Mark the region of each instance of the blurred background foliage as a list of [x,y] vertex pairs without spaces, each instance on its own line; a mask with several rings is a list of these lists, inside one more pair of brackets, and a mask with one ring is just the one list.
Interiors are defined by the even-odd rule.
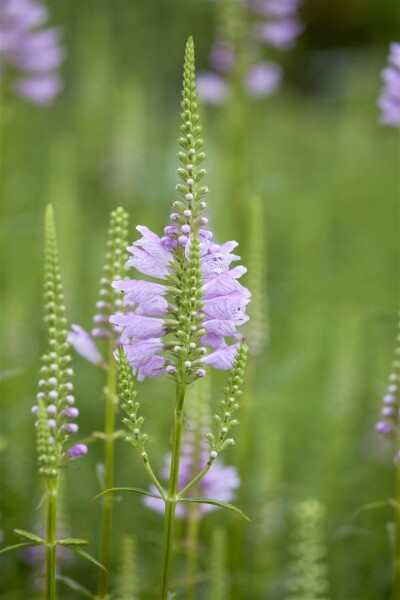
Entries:
[[[353,515],[364,504],[388,498],[393,492],[392,449],[373,432],[393,355],[398,305],[398,246],[399,142],[396,130],[378,126],[376,102],[389,42],[399,37],[399,6],[390,0],[306,0],[300,12],[306,28],[295,49],[282,58],[286,81],[275,97],[249,102],[244,131],[250,167],[244,197],[234,201],[231,195],[240,148],[230,144],[229,106],[202,109],[206,143],[210,218],[219,240],[240,238],[245,247],[254,234],[239,217],[255,195],[262,199],[263,219],[259,224],[266,254],[259,261],[268,311],[269,342],[262,355],[254,360],[247,431],[224,461],[239,465],[243,485],[236,503],[253,519],[250,525],[238,525],[235,515],[213,512],[202,520],[197,597],[207,598],[213,589],[231,599],[285,599],[290,570],[293,513],[298,503],[314,497],[326,507],[325,531],[330,599],[341,600],[383,600],[389,597],[391,570],[387,525],[393,515],[388,507]],[[39,109],[3,90],[1,114],[3,141],[2,173],[1,338],[2,465],[1,528],[8,544],[14,527],[33,528],[41,518],[35,509],[43,492],[36,476],[33,425],[30,408],[35,394],[43,342],[42,308],[43,216],[47,202],[54,203],[69,319],[89,328],[105,251],[108,214],[113,207],[123,205],[131,215],[131,239],[136,239],[135,224],[145,224],[158,232],[165,226],[174,194],[183,48],[189,33],[195,37],[198,68],[205,68],[213,36],[215,3],[207,0],[77,0],[66,2],[48,1],[53,23],[62,26],[68,55],[63,68],[65,91],[49,109]],[[115,570],[122,566],[118,551],[123,534],[134,535],[140,598],[153,598],[159,569],[162,519],[131,496],[117,499],[114,539]],[[93,444],[87,457],[65,474],[64,520],[75,535],[89,538],[97,552],[100,503],[90,500],[99,490],[95,467],[102,457],[102,446]],[[169,441],[172,389],[158,380],[146,380],[140,390],[155,463],[160,466]],[[77,356],[75,364],[82,436],[102,428],[101,373]],[[1,558],[1,599],[20,600],[36,597],[38,583],[20,556],[10,554]],[[117,454],[117,484],[147,486],[146,477],[133,450],[120,443]],[[96,571],[74,559],[63,570],[94,590]],[[185,524],[181,525],[175,573],[176,590],[184,583]],[[218,401],[223,379],[213,376],[213,402]],[[220,561],[224,579],[215,581],[215,563],[209,564],[210,551],[214,561]],[[64,587],[60,598],[77,597]]]

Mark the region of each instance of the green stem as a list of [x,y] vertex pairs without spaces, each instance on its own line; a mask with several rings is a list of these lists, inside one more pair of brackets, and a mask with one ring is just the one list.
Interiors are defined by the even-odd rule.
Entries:
[[160,600],[167,600],[170,575],[172,563],[173,544],[173,540],[175,520],[175,513],[177,501],[177,495],[179,479],[179,470],[183,423],[183,407],[186,389],[186,375],[181,368],[181,374],[180,381],[177,381],[174,421],[170,475],[168,493],[165,503],[165,511],[164,534],[162,557],[160,580]]
[[147,454],[144,455],[144,457],[142,453],[143,463],[145,468],[151,480],[157,489],[164,500],[167,498],[166,492],[165,491],[163,487],[158,480],[153,470],[152,469],[148,459]]
[[188,578],[186,596],[188,600],[194,600],[195,596],[195,578],[197,570],[197,549],[199,526],[199,509],[198,505],[194,504],[189,507],[188,534],[187,570]]
[[47,515],[46,538],[46,542],[45,565],[46,569],[45,578],[45,600],[55,600],[56,596],[56,530],[57,508],[57,498],[58,476],[53,478],[46,478],[47,494]]
[[[104,479],[105,489],[111,489],[114,485],[114,438],[116,399],[116,373],[115,364],[113,356],[115,337],[111,337],[109,344],[109,354],[107,382],[105,394],[106,407],[105,410],[105,446],[104,463],[105,477]],[[105,600],[108,596],[110,557],[110,552],[112,528],[112,519],[113,499],[111,494],[105,494],[103,498],[100,561],[106,570],[99,570],[98,589],[98,594],[99,600]]]
[[191,489],[204,477],[211,467],[213,460],[214,459],[210,458],[206,465],[199,473],[186,487],[181,490],[177,496],[178,500],[184,497],[189,490]]

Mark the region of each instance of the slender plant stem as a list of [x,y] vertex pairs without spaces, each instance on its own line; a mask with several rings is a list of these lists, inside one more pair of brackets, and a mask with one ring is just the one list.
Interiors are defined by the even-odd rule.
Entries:
[[56,530],[57,508],[58,477],[46,478],[47,494],[47,515],[46,538],[46,545],[45,564],[46,568],[45,579],[45,596],[46,600],[55,600],[56,596]]
[[[395,523],[396,523],[395,534],[394,563],[393,561],[393,587],[392,596],[393,600],[398,600],[400,597],[400,461],[396,456],[395,460],[396,466],[396,492]],[[400,451],[400,435],[398,435],[398,440],[397,447],[399,453]]]
[[[106,404],[105,413],[105,446],[104,463],[105,477],[104,479],[105,489],[111,489],[114,485],[114,438],[116,399],[116,371],[113,356],[115,337],[111,337],[109,344],[109,356],[107,382],[105,394],[105,400]],[[112,521],[113,499],[112,494],[104,494],[103,501],[101,539],[100,561],[106,570],[100,569],[98,583],[98,596],[100,600],[105,600],[108,596],[110,557],[110,552],[112,528]]]
[[186,389],[186,375],[182,369],[179,370],[181,374],[180,379],[177,383],[174,418],[173,439],[170,474],[168,493],[165,503],[165,511],[164,534],[162,557],[160,580],[160,600],[167,600],[169,581],[171,571],[173,547],[173,540],[179,476],[180,457],[183,425],[183,407]]
[[143,460],[144,466],[151,480],[152,481],[164,500],[167,498],[166,492],[154,473],[152,469],[148,459],[146,454],[146,456]]
[[210,458],[206,465],[192,481],[184,488],[180,491],[177,497],[179,499],[183,498],[190,489],[191,489],[204,477],[211,467],[213,461],[214,460]]
[[192,504],[189,508],[188,533],[187,571],[188,578],[186,594],[187,600],[194,600],[195,596],[195,580],[197,569],[197,550],[199,526],[199,508],[197,504]]

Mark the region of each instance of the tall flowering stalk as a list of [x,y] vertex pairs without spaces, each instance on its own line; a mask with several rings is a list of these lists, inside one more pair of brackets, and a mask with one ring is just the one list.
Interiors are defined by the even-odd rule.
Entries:
[[219,19],[217,30],[217,37],[211,48],[209,59],[212,70],[199,72],[199,95],[205,103],[218,105],[225,102],[232,92],[232,73],[239,68],[239,84],[244,93],[252,99],[260,99],[274,94],[278,89],[282,80],[282,67],[274,60],[264,60],[263,55],[264,46],[272,53],[288,51],[294,47],[297,39],[304,29],[298,17],[298,12],[303,0],[219,0],[217,8]]
[[400,594],[400,391],[400,335],[399,335],[393,363],[393,369],[389,376],[389,380],[386,393],[383,397],[383,406],[381,410],[381,418],[376,424],[375,428],[378,433],[383,435],[391,440],[395,449],[394,463],[396,472],[396,489],[395,512],[395,539],[393,561],[393,587],[392,594],[393,600],[396,600]]
[[[123,348],[118,351],[121,406],[125,413],[124,422],[130,430],[126,440],[138,449],[145,468],[158,493],[154,493],[136,488],[116,488],[108,490],[126,489],[165,501],[164,537],[160,581],[160,599],[167,599],[172,560],[176,512],[179,503],[192,502],[222,506],[240,512],[229,504],[212,498],[189,498],[185,495],[202,480],[221,451],[234,442],[227,434],[237,421],[231,416],[238,409],[248,348],[236,328],[248,320],[245,311],[251,293],[237,281],[247,269],[240,266],[230,268],[231,263],[241,258],[231,253],[238,243],[232,241],[219,245],[212,241],[212,234],[207,228],[208,220],[203,214],[206,204],[203,199],[208,189],[200,184],[206,172],[201,166],[206,154],[202,152],[196,88],[193,39],[189,38],[185,55],[181,123],[182,136],[179,140],[182,150],[178,155],[183,166],[177,170],[182,182],[175,186],[181,197],[174,204],[174,211],[170,216],[171,222],[161,238],[146,227],[137,227],[142,237],[129,248],[132,255],[127,265],[159,281],[127,280],[114,281],[113,288],[125,292],[124,301],[127,311],[117,311],[110,319],[111,323],[122,328],[121,341]],[[216,436],[210,432],[207,436],[210,447],[204,467],[183,489],[179,489],[181,451],[184,422],[184,408],[187,386],[206,375],[206,369],[211,366],[221,370],[232,370],[225,393],[223,414],[216,416],[218,431]],[[146,377],[155,377],[166,373],[175,384],[175,396],[172,447],[167,490],[159,481],[152,470],[146,448],[148,436],[142,432],[143,417],[138,415],[139,403],[136,399],[136,383]]]
[[[104,440],[104,488],[108,489],[114,486],[114,445],[119,433],[115,431],[115,417],[117,405],[116,372],[115,368],[114,353],[120,331],[119,327],[110,323],[110,315],[122,309],[122,301],[120,291],[111,285],[114,279],[123,280],[127,271],[125,266],[126,256],[128,216],[123,208],[119,207],[111,212],[106,257],[100,284],[99,298],[96,304],[96,313],[93,318],[94,327],[91,331],[91,335],[78,325],[73,325],[68,339],[78,353],[91,362],[104,368],[107,374],[104,392],[105,405],[104,426],[104,432],[95,432],[94,437]],[[108,594],[112,528],[113,498],[105,494],[103,501],[100,560],[105,569],[99,570],[98,597],[103,600]],[[103,344],[102,353],[94,340],[96,340]]]
[[59,472],[68,462],[87,454],[87,445],[80,443],[70,445],[70,436],[78,431],[78,426],[74,421],[80,412],[75,406],[74,387],[71,380],[74,374],[70,364],[71,360],[70,347],[67,341],[67,321],[65,315],[64,299],[58,257],[53,210],[51,205],[46,210],[45,229],[46,238],[45,259],[45,320],[47,327],[47,338],[48,348],[42,359],[41,378],[38,385],[39,389],[32,411],[36,418],[36,439],[38,471],[45,481],[47,510],[45,540],[34,534],[21,530],[14,530],[23,539],[20,544],[3,549],[2,552],[15,548],[40,545],[45,546],[45,600],[54,600],[56,595],[56,546],[63,546],[83,556],[97,565],[102,566],[80,547],[88,543],[81,539],[68,538],[59,540],[56,536],[57,522],[57,503],[59,487]]

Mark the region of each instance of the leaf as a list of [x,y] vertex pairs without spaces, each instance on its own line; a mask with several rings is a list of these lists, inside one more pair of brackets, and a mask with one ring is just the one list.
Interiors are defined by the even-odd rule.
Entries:
[[62,583],[63,583],[70,589],[77,592],[82,596],[91,600],[96,600],[96,596],[93,594],[86,588],[80,584],[76,581],[69,577],[60,575],[56,575],[56,579]]
[[153,497],[158,499],[162,499],[163,498],[159,495],[155,494],[143,489],[134,487],[115,487],[106,490],[96,495],[93,499],[94,500],[103,495],[114,492],[123,492],[125,491],[132,492],[140,494],[147,496]]
[[107,569],[98,561],[87,552],[85,551],[81,548],[77,546],[64,544],[65,547],[86,559],[105,571],[107,571]]
[[175,592],[168,592],[167,596],[167,600],[177,600],[177,597]]
[[21,548],[32,546],[40,545],[42,545],[35,542],[22,542],[14,545],[8,546],[4,548],[0,549],[0,554],[2,554],[11,551],[17,550]]
[[380,508],[389,506],[393,506],[393,500],[389,499],[388,500],[378,501],[372,502],[365,504],[358,509],[358,510],[354,512],[351,518],[353,519],[360,515],[361,513],[378,508]]
[[226,508],[232,511],[237,513],[241,516],[247,521],[251,522],[251,520],[238,508],[231,504],[216,500],[208,498],[183,498],[178,501],[183,502],[193,502],[209,504],[218,506],[224,508]]
[[89,544],[88,540],[76,538],[66,538],[64,539],[55,541],[57,545],[68,546],[76,546],[87,545]]
[[35,544],[45,544],[45,540],[30,532],[23,530],[19,529],[15,529],[12,531],[18,535],[31,541],[35,542]]

